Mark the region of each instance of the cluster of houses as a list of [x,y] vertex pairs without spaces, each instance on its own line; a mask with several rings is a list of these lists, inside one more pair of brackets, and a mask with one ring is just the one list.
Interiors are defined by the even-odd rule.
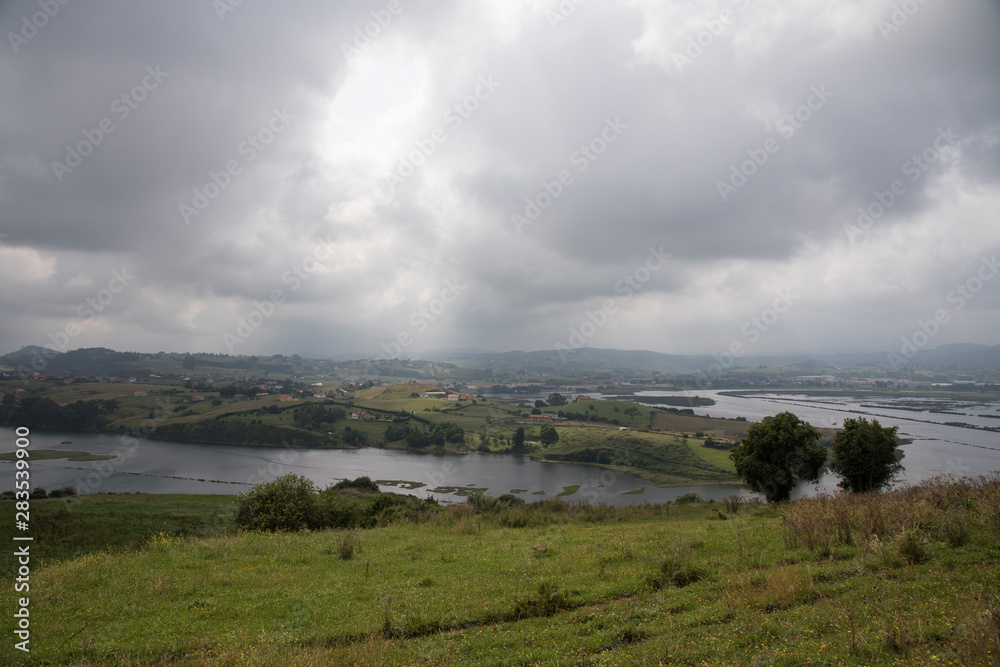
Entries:
[[446,399],[452,402],[457,402],[461,400],[475,400],[475,396],[468,394],[463,395],[459,394],[450,393],[442,391],[431,391],[429,392],[423,392],[419,394],[419,398]]

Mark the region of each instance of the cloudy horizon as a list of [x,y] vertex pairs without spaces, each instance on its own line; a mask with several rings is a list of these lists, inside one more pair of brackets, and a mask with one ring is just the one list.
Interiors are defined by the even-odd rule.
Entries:
[[1000,2],[739,0],[514,0],[508,3],[392,0],[327,4],[306,0],[271,7],[235,0],[172,3],[48,0],[19,0],[0,5],[0,287],[0,354],[29,345],[228,353],[415,356],[434,349],[535,350],[586,347],[754,356],[799,351],[895,351],[957,343],[1000,344],[1000,224]]

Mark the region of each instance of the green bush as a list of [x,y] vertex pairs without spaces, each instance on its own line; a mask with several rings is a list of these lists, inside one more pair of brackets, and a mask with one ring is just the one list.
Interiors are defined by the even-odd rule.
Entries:
[[909,564],[918,564],[924,562],[929,559],[925,536],[920,530],[909,529],[904,531],[895,537],[895,545],[899,555]]
[[343,480],[332,487],[335,490],[339,491],[347,489],[352,489],[377,493],[381,492],[378,485],[371,480],[368,476],[364,476],[351,480]]
[[687,504],[699,502],[703,502],[701,498],[697,493],[693,492],[682,494],[676,497],[674,502],[678,504]]
[[489,496],[480,491],[470,493],[467,497],[467,501],[475,510],[477,514],[482,513],[497,513],[511,508],[526,505],[524,500],[510,493],[495,497]]
[[320,492],[318,500],[318,517],[320,525],[329,528],[344,528],[369,527],[373,522],[368,520],[367,505],[361,498],[354,494],[341,494],[332,487]]
[[248,530],[275,531],[293,531],[319,527],[319,505],[315,485],[311,480],[293,473],[289,473],[272,481],[254,486],[249,492],[237,495],[234,522],[237,527]]

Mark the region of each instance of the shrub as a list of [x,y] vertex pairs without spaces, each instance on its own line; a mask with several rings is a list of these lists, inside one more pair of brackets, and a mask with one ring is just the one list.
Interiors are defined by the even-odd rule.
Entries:
[[525,505],[525,501],[521,498],[511,493],[503,494],[497,498],[498,502],[505,504],[507,508]]
[[956,509],[949,513],[945,518],[942,529],[946,541],[951,548],[957,548],[966,545],[970,538],[970,523],[968,513]]
[[694,492],[678,495],[674,502],[678,504],[688,504],[698,502],[702,502],[702,498],[698,494]]
[[346,528],[369,527],[372,522],[368,521],[367,508],[363,500],[354,494],[343,494],[336,491],[331,487],[320,493],[317,501],[318,505],[318,523],[324,527],[333,528]]
[[68,485],[55,490],[49,493],[49,498],[57,498],[77,496],[78,494],[77,490],[74,486]]
[[409,497],[396,494],[380,494],[373,501],[367,512],[370,522],[374,525],[387,525],[406,520],[419,502],[415,502]]
[[249,492],[237,495],[234,522],[237,527],[248,530],[275,531],[292,531],[319,526],[318,498],[314,482],[292,472],[269,482],[256,485]]
[[918,564],[927,561],[929,556],[926,546],[925,536],[919,531],[910,529],[902,532],[895,538],[894,545],[899,555],[909,564]]
[[352,480],[343,480],[332,487],[336,491],[351,489],[362,491],[369,491],[373,493],[380,493],[378,485],[371,480],[368,476],[363,476]]
[[497,513],[511,508],[526,505],[524,500],[512,494],[504,494],[498,497],[489,496],[480,491],[471,492],[467,497],[467,502],[475,509],[476,513]]

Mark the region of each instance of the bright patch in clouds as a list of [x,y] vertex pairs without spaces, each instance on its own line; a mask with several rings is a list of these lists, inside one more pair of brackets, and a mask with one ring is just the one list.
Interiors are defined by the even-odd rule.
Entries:
[[[227,351],[224,337],[277,289],[287,299],[237,350],[242,353],[379,354],[381,343],[412,329],[411,315],[457,277],[466,287],[405,351],[437,348],[550,349],[615,294],[615,285],[660,245],[673,256],[587,340],[587,345],[672,352],[722,353],[788,288],[799,297],[747,350],[751,353],[820,349],[890,350],[1000,247],[1000,82],[992,65],[1000,61],[1000,12],[988,3],[923,2],[888,36],[878,26],[893,13],[893,0],[635,0],[571,3],[537,0],[402,3],[403,8],[349,63],[340,50],[383,4],[297,0],[281,5],[244,3],[221,22],[210,8],[163,3],[128,13],[120,0],[99,0],[74,10],[74,21],[52,21],[24,53],[0,63],[0,212],[0,352],[37,342],[77,318],[76,305],[100,293],[114,270],[127,265],[138,275],[72,343],[126,349]],[[49,168],[152,63],[171,75],[60,184]],[[244,137],[258,133],[275,108],[287,108],[295,119],[235,175],[190,226],[179,219],[177,207],[227,165]],[[933,341],[997,344],[1000,282],[989,282]],[[579,170],[570,160],[616,117],[629,128]],[[844,231],[897,179],[906,187],[860,235]],[[931,146],[942,127],[962,137],[911,179],[905,164]],[[834,94],[789,133],[779,122],[823,86]],[[774,148],[723,201],[718,188],[770,139]],[[519,234],[510,221],[543,192],[550,198],[543,212]],[[15,25],[22,16],[9,4],[0,6],[0,25]],[[321,262],[305,265],[319,243],[330,250]],[[572,169],[572,185],[551,185],[563,169]],[[458,124],[448,120],[456,105],[465,105]],[[484,95],[483,80],[500,83]],[[106,16],[120,17],[111,32]]]

